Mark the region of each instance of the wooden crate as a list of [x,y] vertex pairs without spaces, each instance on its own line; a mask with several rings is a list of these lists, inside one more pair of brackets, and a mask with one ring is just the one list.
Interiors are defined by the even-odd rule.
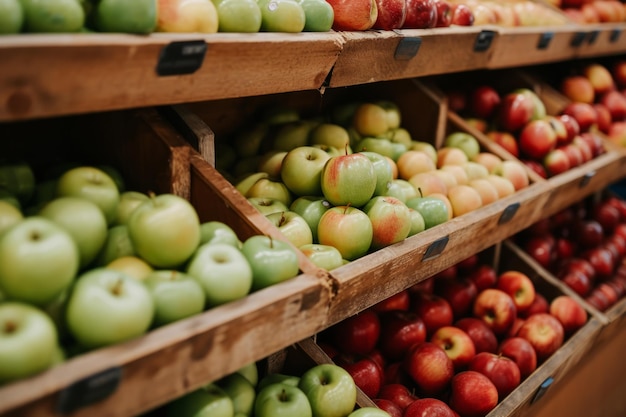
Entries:
[[[304,272],[295,278],[251,294],[243,299],[208,310],[201,314],[152,330],[145,335],[121,344],[91,351],[74,357],[54,368],[34,376],[0,387],[0,414],[8,416],[49,416],[70,412],[74,416],[110,415],[115,416],[137,415],[238,369],[249,362],[261,359],[322,329],[325,321],[331,293],[326,277]],[[222,195],[222,184],[216,178],[216,173],[154,109],[119,112],[0,125],[0,144],[2,155],[21,156],[38,167],[62,160],[109,164],[119,169],[126,177],[129,189],[159,193],[172,192],[188,198],[195,206],[202,220],[225,220],[243,240],[262,231]]]
[[343,48],[333,68],[328,86],[335,87],[422,76],[440,73],[448,73],[487,67],[498,41],[495,31],[479,27],[456,27],[425,29],[409,29],[388,31],[343,32]]
[[584,35],[584,39],[577,51],[576,58],[580,58],[597,57],[607,55],[613,55],[626,52],[626,34],[623,33],[626,28],[624,23],[601,23],[603,24],[586,25],[581,28],[581,31]]

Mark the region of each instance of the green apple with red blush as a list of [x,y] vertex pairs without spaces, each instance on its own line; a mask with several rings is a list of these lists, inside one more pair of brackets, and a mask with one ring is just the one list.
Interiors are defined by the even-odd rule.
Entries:
[[295,250],[289,243],[275,239],[269,236],[259,235],[255,235],[250,237],[244,241],[241,251],[251,268],[253,278],[252,285],[252,289],[256,291],[287,280],[297,276],[299,272],[299,266],[297,254]]
[[373,195],[376,187],[376,173],[373,164],[367,156],[357,152],[352,154],[344,155],[330,158],[326,163],[322,172],[321,179],[321,188],[324,196],[333,206],[349,205],[353,207],[360,207],[369,201]]
[[351,261],[367,254],[373,239],[373,227],[368,215],[358,208],[349,206],[337,206],[329,209],[322,216],[318,225],[318,239],[320,244],[333,246],[338,249],[344,259]]
[[371,248],[375,250],[404,240],[409,234],[411,230],[411,215],[408,206],[400,200],[393,197],[385,196],[375,196],[362,209],[368,216],[372,224],[373,234]]

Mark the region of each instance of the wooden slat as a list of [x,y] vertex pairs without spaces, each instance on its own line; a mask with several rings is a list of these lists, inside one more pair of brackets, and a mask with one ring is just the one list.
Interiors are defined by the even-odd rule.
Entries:
[[[101,34],[4,36],[0,45],[0,121],[17,120],[126,108],[178,103],[219,98],[256,95],[321,88],[342,47],[341,37],[336,32],[290,34],[275,33],[243,34],[215,34],[202,36],[197,34],[155,34],[144,36]],[[162,48],[174,41],[203,40],[209,45],[202,67],[191,75],[159,76],[155,71]]]
[[610,55],[615,55],[626,52],[626,23],[604,23],[602,24],[588,25],[582,28],[587,33],[586,40],[577,50],[576,58],[586,58]]

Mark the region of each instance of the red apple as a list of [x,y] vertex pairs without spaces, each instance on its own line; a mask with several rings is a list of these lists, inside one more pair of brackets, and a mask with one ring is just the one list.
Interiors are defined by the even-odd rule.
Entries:
[[410,377],[406,371],[405,372],[404,363],[401,361],[389,363],[384,369],[384,384],[398,384],[407,385],[412,383]]
[[520,373],[521,380],[525,379],[537,368],[537,358],[535,350],[528,340],[520,337],[510,337],[503,340],[498,347],[498,353],[513,360],[518,366]]
[[539,313],[528,317],[525,322],[519,330],[517,336],[528,340],[535,350],[539,362],[543,361],[553,354],[557,350],[562,346],[564,338],[564,330],[559,320],[555,317],[548,313]]
[[376,21],[373,26],[374,29],[389,30],[398,29],[403,26],[406,18],[407,10],[406,0],[375,0],[377,5],[378,13]]
[[520,133],[518,139],[520,150],[522,153],[531,158],[540,159],[547,155],[552,150],[556,147],[557,139],[556,133],[548,121],[542,119],[538,120],[533,120],[526,124],[525,124]]
[[408,290],[412,299],[416,293],[420,293],[431,294],[434,292],[435,279],[431,277],[414,284]]
[[598,222],[602,228],[605,234],[609,234],[613,232],[613,231],[622,220],[622,217],[617,207],[608,203],[602,203],[602,202],[595,205],[592,210],[591,215],[592,219]]
[[451,382],[451,393],[449,403],[450,407],[461,416],[466,417],[475,417],[487,415],[498,403],[498,392],[496,387],[487,376],[475,371],[464,371],[455,375]]
[[513,323],[517,315],[517,311],[513,300],[510,295],[501,290],[494,288],[488,288],[479,293],[475,301],[473,308],[473,315],[478,318],[482,319],[494,332],[497,336],[506,333]]
[[495,287],[497,280],[497,274],[494,268],[489,265],[484,264],[478,266],[467,278],[473,281],[476,287],[479,292],[485,289]]
[[403,27],[409,29],[422,29],[435,27],[437,20],[437,8],[434,0],[406,0],[406,8],[407,8],[405,21]]
[[472,90],[469,97],[469,102],[470,110],[475,117],[486,119],[491,118],[501,101],[500,95],[496,89],[489,85],[480,85]]
[[592,105],[588,103],[578,102],[570,102],[561,112],[574,118],[579,124],[580,132],[587,132],[593,124],[594,125],[597,121],[597,115],[596,111]]
[[389,311],[396,310],[400,310],[407,311],[410,306],[410,295],[408,290],[403,290],[398,293],[383,300],[371,307],[373,310],[379,313]]
[[474,14],[471,8],[464,4],[452,4],[452,12],[451,25],[468,26],[473,26],[475,19]]
[[546,169],[541,162],[535,160],[527,159],[522,159],[522,163],[527,167],[538,175],[542,178],[547,179],[548,177],[548,173]]
[[545,238],[552,235],[545,234],[540,236],[533,236],[526,240],[523,244],[524,251],[529,255],[540,265],[545,268],[549,269],[555,258],[554,244],[553,239]]
[[499,401],[501,401],[517,387],[521,381],[521,375],[520,370],[515,361],[505,356],[487,352],[483,352],[476,355],[469,365],[468,370],[479,372],[488,377],[495,386],[498,392]]
[[[575,137],[580,133],[580,127],[576,119],[569,115],[565,114],[562,114],[557,116],[560,121],[562,122],[566,129],[567,134],[567,138],[565,143],[570,143],[573,139]],[[559,144],[564,144],[563,142]]]
[[587,219],[579,222],[576,228],[576,235],[578,243],[581,247],[586,248],[594,248],[600,245],[604,238],[604,230],[602,226],[598,221],[591,219]]
[[471,308],[478,293],[478,291],[474,282],[468,278],[457,277],[452,279],[441,279],[436,281],[435,293],[446,299],[452,308],[453,312],[453,317],[456,319],[460,318],[469,314]]
[[610,71],[604,66],[598,63],[594,62],[585,66],[582,71],[582,74],[589,80],[593,87],[596,94],[599,95],[615,89],[615,85]]
[[385,369],[387,363],[386,359],[380,351],[379,349],[375,348],[367,355],[368,358],[372,360],[383,370]]
[[[460,261],[456,264],[457,268],[457,271],[464,273],[470,273],[474,271],[478,267],[480,260],[478,254],[474,254]],[[625,207],[626,209],[626,204]]]
[[622,221],[626,221],[626,200],[623,200],[614,196],[608,196],[604,201],[605,203],[614,207],[620,212],[621,219]]
[[626,87],[626,60],[621,59],[616,61],[611,68],[611,72],[614,80],[618,87],[622,88]]
[[508,152],[515,157],[519,157],[519,146],[517,140],[514,135],[508,132],[498,131],[491,131],[487,133],[487,137],[489,138]]
[[373,399],[374,404],[380,409],[387,412],[390,417],[403,417],[403,411],[398,405],[391,401],[386,399],[376,398],[378,399]]
[[571,289],[579,295],[583,297],[587,295],[591,289],[592,283],[588,276],[580,271],[576,270],[569,271],[565,271],[559,274],[558,278],[562,281]]
[[365,355],[372,351],[378,342],[381,329],[378,315],[373,310],[365,310],[362,312],[347,318],[333,326],[330,330],[334,344],[343,353]]
[[411,392],[407,387],[408,386],[398,383],[390,383],[382,386],[378,394],[378,398],[385,399],[391,401],[398,406],[402,410],[406,409],[413,402],[419,398]]
[[405,362],[406,371],[418,388],[422,395],[429,396],[438,394],[447,389],[454,374],[454,369],[453,362],[442,348],[435,344],[428,342],[423,342],[412,347],[408,353]]
[[521,93],[510,93],[504,96],[498,110],[498,124],[502,129],[511,133],[516,132],[524,127],[528,123],[531,121],[535,107],[533,99],[529,95]]
[[518,316],[514,321],[510,328],[509,328],[508,332],[501,336],[501,338],[507,338],[515,336],[517,332],[522,325],[525,321],[525,318]]
[[346,370],[351,375],[354,382],[369,398],[376,398],[380,389],[383,384],[384,377],[383,370],[372,359],[365,357],[354,358],[341,354],[336,357],[334,362]]
[[492,329],[483,321],[474,317],[464,317],[454,323],[455,326],[463,330],[473,341],[476,353],[487,352],[495,353],[498,346],[498,340]]
[[521,272],[513,270],[509,270],[502,273],[498,276],[497,288],[505,292],[513,299],[517,312],[525,311],[531,305],[535,297],[535,289],[533,281],[525,274]]
[[562,237],[557,237],[554,250],[558,259],[569,259],[573,258],[573,257],[576,252],[576,244],[570,239]]
[[568,164],[570,169],[581,165],[585,162],[585,157],[583,154],[583,150],[578,146],[572,143],[557,147],[557,149],[561,149],[567,157],[569,164]]
[[452,417],[459,416],[444,402],[435,398],[423,398],[416,401],[405,410],[403,417]]
[[451,4],[446,0],[435,0],[435,4],[437,12],[437,19],[435,27],[448,27],[451,25],[452,15]]
[[380,315],[381,331],[378,345],[381,352],[388,360],[394,361],[403,358],[412,345],[426,341],[426,327],[420,316],[413,312],[398,310],[386,312]]
[[543,164],[549,177],[557,175],[567,171],[571,168],[570,160],[568,156],[561,147],[550,151],[548,153],[543,160]]
[[430,294],[419,292],[412,297],[412,309],[423,321],[426,327],[427,335],[432,335],[438,328],[452,324],[454,317],[452,308],[448,302],[442,297],[435,294]]
[[583,307],[575,300],[571,297],[566,295],[559,295],[550,302],[549,312],[561,322],[566,336],[568,336],[572,334],[584,325],[587,321],[587,313]]
[[595,91],[592,84],[588,78],[582,75],[569,75],[562,79],[560,86],[560,92],[566,97],[572,101],[577,102],[581,102],[591,104],[595,102]]
[[333,9],[334,13],[333,29],[339,31],[364,31],[372,28],[378,17],[378,10],[376,0],[327,0]]
[[445,326],[438,329],[430,338],[430,342],[441,347],[452,361],[456,372],[465,369],[476,353],[475,347],[473,341],[467,333],[458,327],[452,326]]
[[[614,119],[612,114],[608,107],[604,103],[600,102],[601,103],[594,103],[593,105],[597,115],[596,127],[603,133],[606,134],[609,132],[611,126]],[[620,92],[615,91],[612,93],[615,93],[626,101],[626,97],[623,97]],[[609,97],[609,101],[611,100]]]
[[570,145],[577,147],[581,151],[583,163],[590,161],[594,156],[593,150],[590,144],[584,139],[579,135],[574,137]]
[[601,154],[605,151],[604,149],[603,138],[598,134],[594,132],[583,132],[578,136],[587,143],[590,148],[592,152],[593,158]]
[[615,268],[615,260],[613,254],[605,248],[597,247],[585,251],[581,256],[589,262],[594,268],[596,278],[602,280],[606,279],[613,275]]

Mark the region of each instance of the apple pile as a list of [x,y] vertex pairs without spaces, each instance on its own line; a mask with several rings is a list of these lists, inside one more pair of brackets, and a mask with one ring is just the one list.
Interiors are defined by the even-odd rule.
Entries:
[[626,295],[626,213],[626,202],[614,196],[609,196],[599,200],[586,200],[538,222],[519,234],[515,238],[521,248],[527,252],[532,258],[566,284],[575,292],[598,310],[604,311]]
[[291,417],[391,417],[388,413],[378,408],[372,407],[358,408],[356,404],[357,389],[354,381],[348,372],[334,364],[318,364],[306,370],[300,375],[288,373],[270,373],[260,378],[254,362],[237,371],[181,397],[164,406],[162,415],[176,417],[205,415],[213,417],[276,417],[280,416]]
[[491,0],[451,0],[453,7],[458,7],[462,5],[469,8],[474,18],[474,25],[495,25],[507,27],[526,26],[558,26],[568,23],[567,18],[562,14],[550,7],[539,2],[524,0],[507,2]]
[[595,62],[585,64],[577,68],[560,80],[559,91],[572,101],[562,112],[578,119],[582,129],[595,129],[606,135],[609,140],[622,147],[626,147],[626,60],[619,60],[608,66]]
[[114,170],[82,165],[62,170],[58,177],[38,183],[29,164],[20,162],[0,165],[0,181],[5,197],[0,198],[0,327],[6,348],[0,352],[0,384],[34,374],[58,363],[68,354],[119,343],[139,336],[154,328],[200,313],[206,309],[245,297],[249,293],[296,276],[299,272],[297,253],[288,243],[260,235],[252,236],[242,242],[228,225],[215,221],[201,223],[195,209],[187,200],[172,194],[150,195],[123,189],[121,176]]
[[561,8],[564,14],[573,22],[581,24],[607,23],[622,22],[626,21],[626,8],[624,4],[618,0],[593,0],[589,1],[571,0],[552,0],[551,2],[556,6]]
[[421,282],[331,327],[318,335],[318,343],[337,364],[349,372],[357,385],[371,398],[394,417],[413,417],[425,415],[453,416],[452,410],[461,416],[484,416],[508,395],[540,365],[560,348],[567,338],[587,322],[587,313],[577,301],[564,294],[550,299],[538,292],[529,276],[517,270],[506,270],[498,274],[490,264],[483,263],[477,254]]
[[530,169],[543,178],[548,178],[583,164],[601,154],[605,151],[602,137],[595,130],[596,123],[595,112],[591,107],[586,111],[579,111],[578,106],[573,103],[569,105],[558,115],[546,115],[546,106],[538,95],[529,88],[521,88],[501,93],[496,87],[486,84],[482,84],[467,92],[454,92],[455,97],[452,103],[452,108],[465,118],[472,125],[483,132],[490,139],[520,160]]
[[400,110],[394,102],[387,100],[339,103],[330,110],[327,121],[281,112],[247,127],[234,138],[240,159],[231,158],[231,165],[226,168],[237,189],[284,234],[287,239],[320,267],[330,270],[363,256],[507,196],[529,185],[528,173],[524,166],[514,160],[504,161],[494,154],[482,150],[476,138],[464,132],[453,132],[446,137],[444,147],[438,150],[429,142],[414,140],[406,129],[402,127]]

